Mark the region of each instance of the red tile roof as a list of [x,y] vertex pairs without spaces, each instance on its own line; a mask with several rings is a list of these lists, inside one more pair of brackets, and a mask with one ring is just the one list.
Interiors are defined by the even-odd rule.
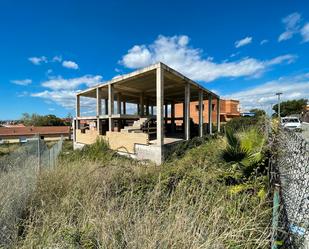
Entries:
[[29,126],[27,127],[14,127],[10,128],[6,127],[0,127],[0,137],[3,136],[26,136],[39,134],[42,135],[55,135],[60,134],[58,135],[65,134],[69,134],[70,132],[70,126],[45,126],[39,127]]

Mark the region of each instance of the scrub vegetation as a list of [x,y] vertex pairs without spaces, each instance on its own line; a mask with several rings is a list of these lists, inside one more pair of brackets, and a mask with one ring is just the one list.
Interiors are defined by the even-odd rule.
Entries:
[[56,168],[44,171],[39,175],[36,187],[29,199],[23,218],[19,224],[19,236],[12,246],[16,248],[216,248],[269,248],[271,207],[268,197],[266,170],[267,160],[267,151],[263,134],[259,126],[249,128],[236,131],[226,131],[227,137],[221,136],[199,140],[193,140],[193,144],[187,144],[175,152],[167,162],[160,166],[144,162],[140,162],[119,156],[110,150],[104,142],[100,141],[79,151],[73,151],[70,144],[66,143],[59,159],[59,164]]

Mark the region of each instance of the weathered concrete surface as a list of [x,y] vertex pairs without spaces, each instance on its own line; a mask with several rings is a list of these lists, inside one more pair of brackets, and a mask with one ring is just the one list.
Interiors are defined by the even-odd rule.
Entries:
[[149,160],[154,162],[158,165],[159,165],[163,162],[162,151],[162,147],[157,145],[149,145],[135,144],[135,148],[136,158],[139,160]]
[[73,148],[74,150],[78,149],[82,149],[85,145],[85,144],[74,142],[73,144]]

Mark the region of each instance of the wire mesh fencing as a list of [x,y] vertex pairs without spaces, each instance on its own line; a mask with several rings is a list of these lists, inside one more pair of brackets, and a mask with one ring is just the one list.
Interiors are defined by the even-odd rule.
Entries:
[[34,191],[38,174],[42,169],[54,167],[57,162],[57,158],[62,148],[63,138],[54,144],[49,148],[45,142],[38,137],[33,138],[29,139],[27,143],[21,144],[12,152],[6,155],[0,157],[0,247],[7,247],[15,239],[18,234],[19,222],[22,217],[30,195]]
[[280,128],[275,140],[273,151],[272,171],[273,177],[273,184],[279,189],[280,195],[280,207],[279,222],[276,231],[276,241],[273,248],[292,248],[308,249],[309,247],[308,240],[309,242],[309,144],[296,132],[289,130]]

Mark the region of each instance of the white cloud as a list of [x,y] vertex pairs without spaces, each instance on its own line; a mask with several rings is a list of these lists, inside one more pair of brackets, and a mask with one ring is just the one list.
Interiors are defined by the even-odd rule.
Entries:
[[[84,85],[90,87],[101,83],[103,77],[99,75],[94,76],[90,75],[86,75],[78,78],[65,79],[60,76],[56,78],[51,79],[42,83],[42,86],[51,89],[40,92],[31,94],[32,97],[36,97],[44,99],[48,101],[51,101],[67,109],[73,110],[75,107],[76,92],[80,91],[78,88]],[[95,107],[95,99],[89,98],[81,98],[81,106],[83,107],[83,111],[91,112],[91,111],[95,110],[94,105]]]
[[308,98],[309,94],[309,74],[298,75],[293,77],[285,77],[272,81],[270,81],[250,89],[237,92],[223,97],[227,98],[231,98],[240,100],[240,104],[243,110],[249,110],[255,108],[261,108],[267,110],[269,113],[270,111],[271,104],[277,104],[277,96],[274,94],[277,92],[283,92],[282,101],[287,100],[303,98]]
[[124,56],[122,60],[123,64],[130,68],[137,68],[142,67],[145,65],[150,64],[148,63],[152,60],[152,56],[151,53],[147,47],[143,45],[142,46],[136,45],[134,47],[130,49],[126,55]]
[[25,79],[21,80],[11,80],[11,83],[19,85],[26,86],[32,83],[32,80],[30,79]]
[[301,30],[301,34],[303,38],[303,42],[309,42],[309,23],[306,23]]
[[32,93],[31,96],[33,97],[37,97],[42,98],[47,100],[51,100],[56,103],[65,108],[69,109],[73,109],[75,108],[75,104],[76,92],[78,91],[70,90],[65,90],[53,91],[45,90],[45,91],[37,93]]
[[179,71],[194,80],[209,82],[222,77],[232,77],[255,76],[261,75],[264,71],[268,70],[271,66],[287,62],[289,63],[296,59],[296,56],[288,54],[276,57],[269,60],[260,60],[249,57],[234,61],[226,62],[215,62],[202,58],[202,50],[190,47],[189,44],[189,38],[186,36],[178,36],[168,37],[160,35],[151,45],[136,45],[128,51],[128,53],[122,57],[121,63],[126,67],[134,69],[144,67],[157,62],[160,61]]
[[75,78],[65,79],[60,76],[51,79],[42,83],[42,86],[49,88],[53,90],[72,90],[82,85],[85,85],[89,87],[99,84],[102,80],[102,76],[98,75],[93,76],[91,75],[86,75],[84,76]]
[[300,28],[299,24],[301,20],[301,16],[299,13],[295,12],[287,16],[282,19],[282,22],[285,26],[285,31],[279,35],[278,40],[279,42],[287,40],[292,38],[294,35],[295,34],[299,32],[299,28]]
[[[76,98],[76,94],[79,90],[58,90],[54,91],[46,90],[45,91],[37,93],[32,93],[31,96],[41,98],[48,101],[51,101],[61,106],[66,109],[70,110],[74,110],[75,108]],[[95,113],[96,99],[92,98],[81,97],[80,102],[81,110],[81,114],[84,115],[95,115]]]
[[237,48],[250,44],[252,41],[252,37],[246,37],[246,38],[239,40],[235,42],[235,47]]
[[54,62],[61,62],[62,60],[62,56],[58,55],[59,56],[54,56],[51,61]]
[[261,41],[260,44],[261,45],[263,45],[269,42],[267,39],[265,39]]
[[78,64],[73,61],[66,61],[66,60],[62,62],[62,66],[66,68],[73,69],[75,70],[79,68]]
[[35,65],[41,65],[43,63],[47,63],[48,61],[47,57],[43,56],[39,57],[32,57],[28,58],[29,61]]

